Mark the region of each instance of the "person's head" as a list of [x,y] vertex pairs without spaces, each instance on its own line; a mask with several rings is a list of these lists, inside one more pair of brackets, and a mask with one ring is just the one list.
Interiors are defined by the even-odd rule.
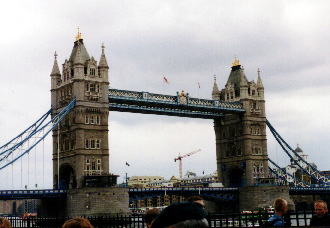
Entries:
[[75,218],[68,220],[63,224],[62,228],[93,228],[93,227],[90,223],[88,219],[84,218],[76,217],[78,218]]
[[157,208],[154,208],[147,210],[144,215],[144,219],[146,223],[149,228],[151,227],[152,223],[156,217],[160,214],[161,210]]
[[198,196],[191,196],[189,197],[188,197],[187,201],[192,202],[200,203],[202,206],[206,206],[204,205],[204,201],[202,197]]
[[208,227],[208,223],[206,219],[206,213],[203,208],[201,204],[193,202],[183,202],[179,203],[175,203],[170,205],[163,210],[154,221],[151,227],[154,228],[166,228],[199,227]]
[[10,223],[9,220],[8,220],[4,218],[1,218],[0,216],[0,228],[12,228]]
[[286,215],[287,210],[288,206],[287,208],[287,202],[283,199],[279,198],[275,200],[274,204],[274,208],[276,213],[284,215],[285,213]]
[[327,205],[323,200],[320,200],[316,201],[314,205],[315,211],[316,214],[318,218],[322,218],[326,213],[328,211],[327,206]]

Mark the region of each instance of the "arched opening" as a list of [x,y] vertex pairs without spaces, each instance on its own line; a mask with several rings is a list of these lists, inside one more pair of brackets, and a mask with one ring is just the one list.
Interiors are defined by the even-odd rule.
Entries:
[[65,164],[60,167],[59,188],[60,189],[67,189],[76,187],[76,183],[75,174],[73,169],[69,164]]
[[242,177],[243,177],[243,171],[240,169],[234,169],[230,171],[229,178],[229,186],[232,187],[240,187],[245,186],[245,182]]

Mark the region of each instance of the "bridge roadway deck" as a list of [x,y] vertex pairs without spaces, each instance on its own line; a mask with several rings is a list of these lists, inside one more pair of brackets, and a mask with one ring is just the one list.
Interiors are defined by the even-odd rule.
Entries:
[[33,199],[52,198],[57,198],[66,197],[66,190],[46,189],[44,190],[1,190],[0,193],[0,200],[8,200],[13,199],[11,200],[18,199]]
[[[129,188],[129,192],[130,202],[136,200],[140,199],[144,199],[157,196],[175,194],[181,195],[183,194],[190,195],[192,194],[205,196],[209,198],[224,200],[233,201],[237,200],[238,196],[239,188],[222,188],[192,187],[180,187],[176,188]],[[66,190],[47,189],[43,190],[0,190],[0,200],[31,199],[53,198],[57,198],[66,197]],[[311,195],[330,194],[330,187],[290,187],[289,194],[292,195]]]
[[157,196],[172,195],[199,195],[204,197],[216,199],[221,200],[232,201],[236,201],[238,197],[238,192],[239,188],[235,188],[213,187],[172,187],[170,188],[129,188],[129,194],[130,202],[134,201],[153,197]]
[[172,96],[159,94],[154,94],[146,92],[140,92],[121,90],[113,89],[109,89],[109,93],[108,97],[109,101],[109,110],[112,111],[131,112],[135,113],[152,114],[196,118],[213,119],[221,117],[227,113],[244,113],[245,111],[242,103],[234,102],[221,102],[217,100],[210,100],[194,98],[190,98],[188,93],[184,97],[178,93],[176,96]]

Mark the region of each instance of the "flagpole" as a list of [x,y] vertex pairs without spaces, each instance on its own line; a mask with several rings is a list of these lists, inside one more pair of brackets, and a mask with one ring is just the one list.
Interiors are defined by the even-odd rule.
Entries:
[[200,99],[199,94],[200,86],[199,79],[198,81],[198,99]]

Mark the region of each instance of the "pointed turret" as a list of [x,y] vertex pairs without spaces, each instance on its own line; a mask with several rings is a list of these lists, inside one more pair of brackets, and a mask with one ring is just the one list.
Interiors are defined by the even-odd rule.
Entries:
[[258,93],[261,100],[262,99],[263,101],[264,97],[264,87],[261,80],[260,74],[260,70],[258,69],[257,73],[258,72],[257,88]]
[[248,81],[246,77],[244,72],[244,68],[242,68],[241,71],[240,87],[240,99],[248,98]]
[[55,76],[57,75],[61,76],[61,74],[58,66],[57,59],[57,54],[56,51],[54,55],[55,57],[53,67],[51,74],[51,76]]
[[257,70],[258,74],[257,87],[260,88],[264,88],[263,83],[262,85],[262,81],[260,75],[260,71],[258,67],[258,72]]
[[215,100],[219,100],[220,98],[219,90],[216,82],[216,75],[214,75],[214,84],[212,94],[212,99]]
[[77,64],[83,65],[84,63],[82,56],[79,41],[78,44],[76,55],[74,59],[74,65],[79,65]]
[[109,68],[106,58],[104,51],[105,46],[104,45],[102,42],[102,52],[99,64],[99,68],[107,68],[107,69]]
[[78,29],[78,35],[76,37],[76,41],[74,42],[74,46],[71,53],[69,61],[74,62],[77,54],[78,49],[80,49],[80,52],[83,63],[84,63],[88,60],[90,60],[90,57],[84,45],[84,43],[82,37],[80,32],[79,34],[79,27]]
[[[228,78],[226,86],[231,84],[234,86],[235,96],[237,98],[241,96],[240,94],[240,90],[242,78],[244,78],[246,79],[245,75],[241,66],[239,62],[240,61],[236,59],[236,55],[232,67],[232,69]],[[244,79],[243,80],[244,83]]]
[[[102,48],[102,52],[98,68],[99,72],[100,78],[103,78],[106,83],[107,81],[107,84],[104,84],[104,88],[103,88],[105,91],[108,90],[109,80],[108,70],[109,68],[104,51],[105,46],[104,46],[103,42],[101,48]],[[104,102],[107,102],[107,97],[104,97]]]
[[50,77],[51,75],[51,104],[52,108],[55,108],[57,103],[57,89],[60,84],[61,80],[61,74],[58,66],[57,59],[57,53],[55,52],[54,56],[55,58],[53,67]]

